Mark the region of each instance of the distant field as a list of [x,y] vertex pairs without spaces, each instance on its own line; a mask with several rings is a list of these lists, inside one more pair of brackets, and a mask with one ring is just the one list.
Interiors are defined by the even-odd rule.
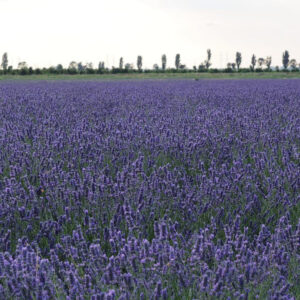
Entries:
[[300,72],[289,73],[287,72],[273,72],[271,73],[157,73],[159,74],[154,73],[114,74],[109,74],[81,75],[29,75],[25,76],[17,75],[14,76],[10,75],[4,76],[0,76],[0,80],[75,80],[117,80],[140,79],[260,79],[275,79],[296,78],[300,78]]

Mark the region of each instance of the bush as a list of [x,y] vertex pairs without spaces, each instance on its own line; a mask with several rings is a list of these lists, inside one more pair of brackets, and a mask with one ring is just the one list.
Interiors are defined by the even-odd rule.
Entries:
[[23,68],[19,70],[19,74],[23,76],[26,75],[28,75],[28,69],[27,68]]
[[58,72],[54,67],[50,67],[48,70],[48,73],[53,74],[58,74]]
[[87,68],[86,71],[87,74],[95,74],[95,70],[91,68]]
[[219,69],[213,68],[211,69],[209,69],[208,72],[211,73],[219,73],[220,72]]
[[69,68],[68,67],[67,72],[68,74],[73,75],[77,74],[78,73],[76,69],[74,68],[75,69],[71,68],[73,69]]
[[232,68],[226,68],[225,70],[224,68],[224,73],[233,73],[234,72]]
[[251,69],[247,68],[241,68],[240,70],[239,68],[239,73],[247,73],[251,72]]

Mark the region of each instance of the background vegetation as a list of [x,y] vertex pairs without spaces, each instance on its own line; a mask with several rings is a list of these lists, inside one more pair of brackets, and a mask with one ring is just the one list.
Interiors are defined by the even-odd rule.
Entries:
[[[300,70],[300,66],[295,59],[290,59],[289,51],[285,50],[282,55],[282,66],[272,66],[272,57],[269,56],[265,58],[261,57],[257,58],[255,54],[253,54],[248,68],[241,68],[243,58],[241,52],[236,52],[236,57],[234,62],[228,62],[227,67],[222,69],[218,68],[212,68],[212,51],[208,48],[206,59],[197,66],[190,68],[183,64],[179,53],[176,54],[174,61],[174,67],[172,67],[173,62],[169,63],[170,67],[168,67],[168,60],[166,54],[162,55],[160,64],[154,64],[152,68],[143,68],[143,57],[138,54],[136,64],[129,63],[125,63],[123,57],[120,58],[118,67],[107,68],[104,61],[99,61],[97,68],[91,63],[86,63],[71,61],[67,67],[60,64],[46,68],[34,68],[30,66],[25,61],[19,62],[17,69],[9,64],[7,52],[3,54],[1,64],[0,75],[13,76],[38,75],[41,79],[40,75],[54,76],[61,75],[102,75],[101,78],[152,78],[154,73],[154,78],[180,78],[184,77],[188,78],[192,77],[207,78],[224,78],[239,77],[246,78],[259,77],[266,78],[299,77]],[[244,73],[242,76],[239,74],[237,77],[236,73]],[[123,76],[111,76],[116,74]],[[184,76],[181,74],[189,74]]]

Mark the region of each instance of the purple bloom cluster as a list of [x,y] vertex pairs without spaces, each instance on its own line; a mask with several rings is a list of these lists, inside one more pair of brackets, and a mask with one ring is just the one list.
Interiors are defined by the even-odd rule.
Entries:
[[300,296],[300,150],[300,82],[296,80],[231,80],[206,81],[27,82],[0,82],[0,299],[91,299],[95,300],[136,299],[296,299]]

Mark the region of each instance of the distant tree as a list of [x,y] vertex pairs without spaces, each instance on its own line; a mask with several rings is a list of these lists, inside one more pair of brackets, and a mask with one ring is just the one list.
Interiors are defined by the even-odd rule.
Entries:
[[62,64],[58,64],[56,67],[56,71],[59,73],[63,73],[63,68]]
[[69,68],[71,68],[77,69],[77,63],[75,61],[72,61],[71,63],[70,61]]
[[133,70],[133,65],[129,63],[126,63],[125,65],[125,69],[128,70]]
[[253,72],[254,71],[256,64],[257,60],[256,62],[256,57],[253,53],[251,60],[251,63],[250,68]]
[[19,70],[26,69],[28,68],[27,63],[24,61],[18,63],[18,68]]
[[68,68],[69,72],[69,73],[73,74],[77,73],[77,62],[75,61],[71,61]]
[[287,69],[289,64],[289,52],[286,50],[285,50],[282,56],[282,62],[284,69]]
[[272,63],[272,58],[273,57],[269,56],[265,59],[265,63],[267,67],[268,72],[269,71]]
[[179,69],[180,65],[180,54],[176,54],[175,61],[175,66],[177,70]]
[[265,59],[263,58],[259,58],[258,60],[258,64],[261,69],[264,64],[265,62]]
[[161,59],[162,61],[162,70],[165,70],[166,69],[167,59],[166,55],[164,54],[163,54]]
[[28,67],[26,62],[24,60],[23,62],[19,62],[18,64],[19,74],[23,75],[27,75],[28,73]]
[[93,69],[93,64],[94,63],[91,62],[87,63],[85,67],[87,68],[85,69]]
[[207,59],[205,61],[205,66],[207,70],[208,70],[211,65],[211,58],[212,54],[210,49],[208,49],[207,52]]
[[184,64],[180,64],[179,68],[182,70],[186,69],[186,65]]
[[240,66],[242,61],[242,56],[240,52],[236,52],[236,62],[237,70],[239,71]]
[[158,64],[154,64],[153,67],[154,70],[157,71],[159,70],[159,68]]
[[34,71],[35,74],[38,75],[42,74],[42,72],[40,68],[36,68]]
[[86,66],[81,63],[83,62],[79,62],[77,66],[79,74],[80,73],[81,74],[85,72]]
[[98,65],[98,70],[101,71],[105,69],[105,63],[102,61],[100,61]]
[[297,68],[297,63],[295,59],[291,59],[289,63],[289,66],[293,69],[291,70],[296,70]]
[[119,69],[122,70],[123,68],[123,57],[121,57],[119,61]]
[[93,63],[91,62],[87,63],[86,62],[85,69],[86,73],[90,74],[94,74],[95,72],[93,65]]
[[202,63],[198,66],[198,70],[201,72],[204,72],[205,70],[205,65],[206,64]]
[[228,64],[227,62],[227,67],[225,71],[235,71],[236,69],[236,63],[233,63],[229,62]]
[[139,55],[137,58],[137,67],[140,72],[142,69],[142,56]]
[[51,74],[57,74],[58,73],[55,67],[54,66],[50,66],[49,68],[45,70],[47,72]]
[[1,66],[4,71],[4,74],[7,70],[8,66],[8,56],[6,52],[5,52],[2,57],[2,61]]

